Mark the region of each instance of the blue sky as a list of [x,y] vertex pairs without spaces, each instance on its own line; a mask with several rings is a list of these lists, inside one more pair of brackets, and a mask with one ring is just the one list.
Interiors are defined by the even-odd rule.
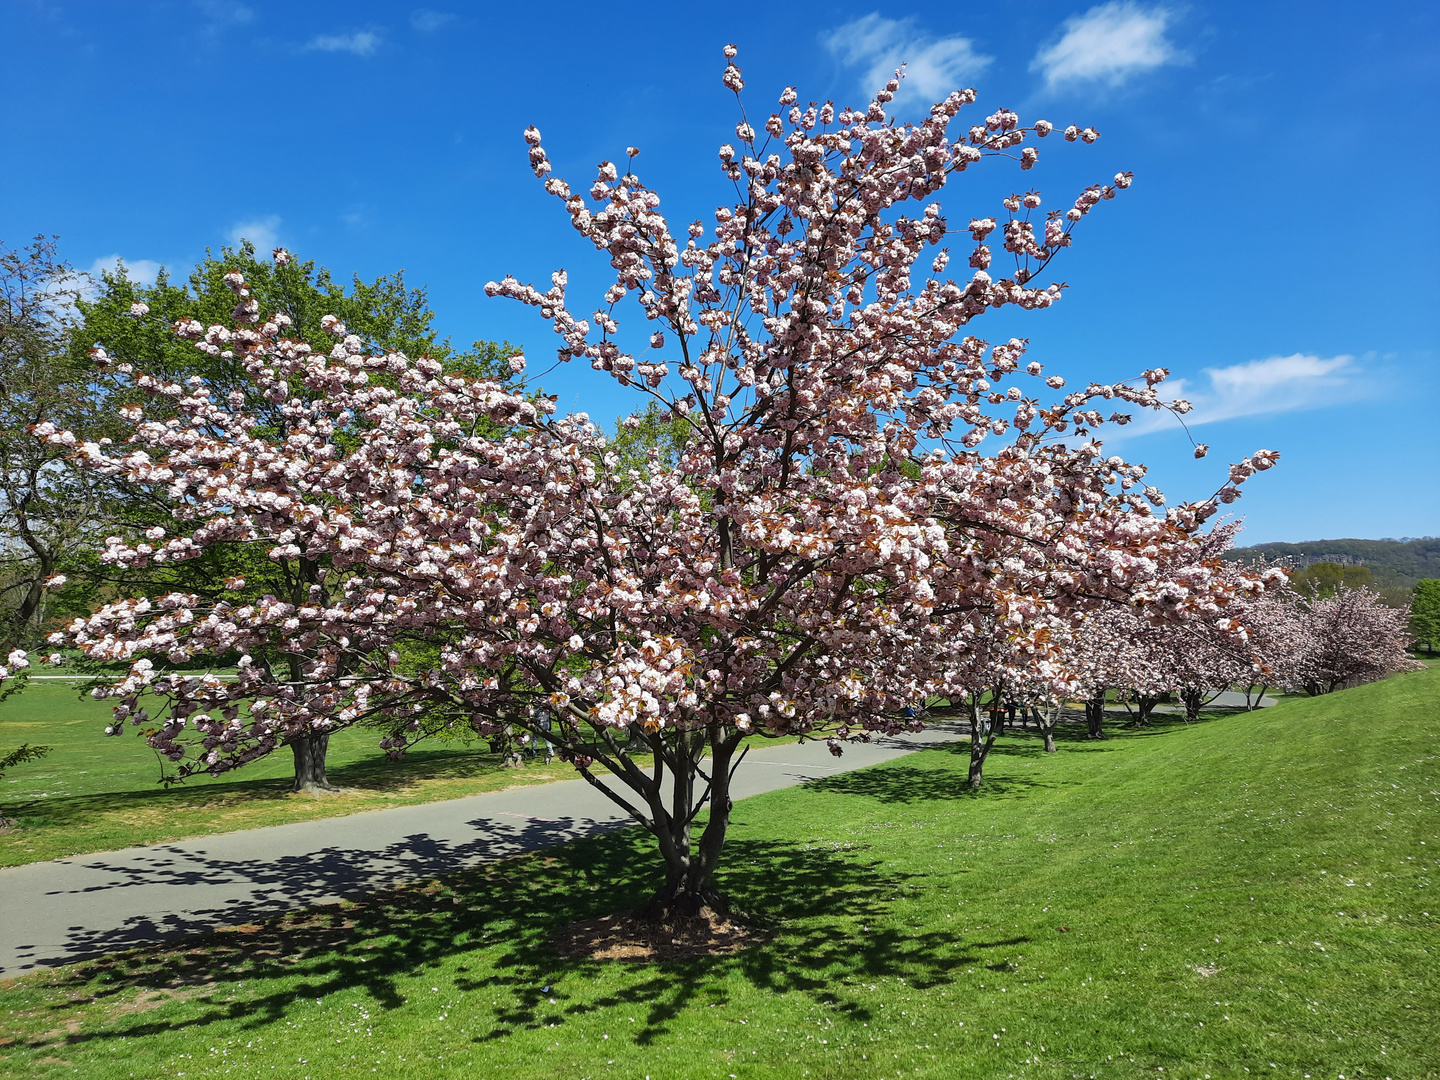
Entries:
[[[567,267],[577,311],[598,303],[607,270],[527,170],[521,129],[538,124],[558,174],[586,187],[597,163],[639,145],[638,166],[676,221],[707,216],[725,197],[713,154],[734,133],[734,101],[720,85],[722,44],[738,44],[751,112],[766,112],[787,82],[805,98],[860,102],[900,59],[912,65],[900,113],[965,84],[979,88],[979,115],[1008,104],[1024,118],[1097,125],[1104,137],[1093,148],[1050,142],[1032,179],[1051,202],[1127,168],[1137,183],[1088,218],[1055,272],[1071,286],[1053,310],[979,320],[974,330],[992,339],[1028,335],[1033,357],[1072,380],[1131,377],[1147,366],[1167,365],[1196,404],[1194,436],[1214,449],[1198,463],[1174,423],[1140,424],[1113,446],[1145,463],[1172,500],[1208,495],[1224,478],[1224,463],[1262,446],[1282,451],[1281,466],[1247,483],[1244,542],[1440,534],[1437,206],[1440,18],[1430,3],[1103,3],[647,5],[630,13],[590,5],[195,2],[9,0],[0,11],[8,126],[0,151],[0,239],[14,245],[39,232],[60,234],[63,254],[82,269],[124,259],[138,277],[191,265],[205,250],[244,235],[367,277],[404,267],[411,282],[428,286],[441,330],[458,340],[505,338],[527,347],[535,371],[549,365],[549,328],[518,304],[484,298],[482,284],[507,273],[544,283],[553,267]],[[608,380],[581,366],[545,377],[563,406],[609,421],[632,406]],[[991,211],[1018,176],[1004,166],[964,176],[943,198],[952,221]]]

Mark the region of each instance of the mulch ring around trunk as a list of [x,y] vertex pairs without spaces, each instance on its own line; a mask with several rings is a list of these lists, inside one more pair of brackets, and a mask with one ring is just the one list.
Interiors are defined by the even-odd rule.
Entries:
[[705,907],[698,915],[661,922],[646,921],[634,911],[626,911],[572,923],[556,931],[550,942],[561,956],[576,959],[660,962],[734,953],[769,940],[771,933],[765,929],[748,925],[720,915]]

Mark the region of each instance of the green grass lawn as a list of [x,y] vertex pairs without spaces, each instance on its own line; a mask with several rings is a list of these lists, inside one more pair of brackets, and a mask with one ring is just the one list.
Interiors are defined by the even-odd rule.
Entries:
[[27,977],[6,986],[0,1020],[0,1075],[112,1077],[610,1077],[636,1079],[905,1077],[1414,1078],[1440,1076],[1440,896],[1440,668],[1370,686],[1187,726],[1174,719],[1097,744],[1069,739],[1047,757],[1032,736],[1006,737],[992,756],[981,795],[964,794],[966,749],[938,750],[739,803],[724,883],[738,907],[771,920],[774,939],[739,954],[665,964],[561,960],[547,942],[558,926],[635,904],[653,887],[656,862],[636,829],[419,886],[173,946]]

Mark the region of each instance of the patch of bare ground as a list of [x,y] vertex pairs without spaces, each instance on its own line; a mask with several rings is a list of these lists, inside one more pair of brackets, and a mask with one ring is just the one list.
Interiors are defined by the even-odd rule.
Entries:
[[202,985],[196,985],[177,988],[162,988],[142,991],[129,1000],[118,1000],[110,1006],[109,1015],[111,1019],[126,1015],[148,1012],[169,1003],[188,1000],[214,990],[216,984],[211,981]]
[[635,911],[625,911],[572,923],[552,934],[551,943],[562,957],[603,961],[660,962],[734,953],[769,940],[771,935],[767,930],[721,916],[706,906],[698,915],[661,922],[646,921]]

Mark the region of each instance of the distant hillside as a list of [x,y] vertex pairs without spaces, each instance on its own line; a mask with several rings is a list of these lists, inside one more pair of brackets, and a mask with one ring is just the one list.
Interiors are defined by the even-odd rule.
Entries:
[[1335,562],[1345,565],[1365,565],[1375,576],[1377,584],[1395,587],[1409,587],[1422,578],[1440,578],[1440,538],[1427,537],[1401,541],[1395,540],[1339,539],[1294,543],[1268,543],[1236,548],[1226,554],[1225,559],[1245,562],[1262,561],[1300,568],[1319,562]]

